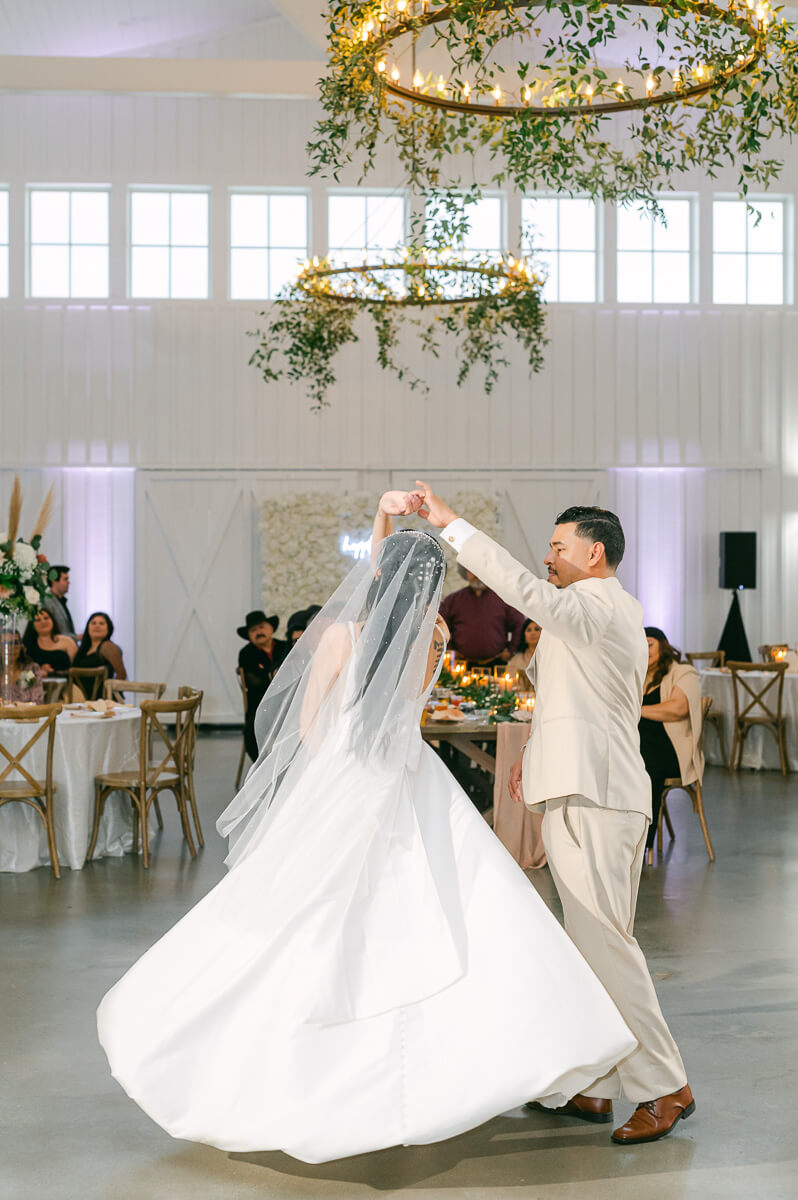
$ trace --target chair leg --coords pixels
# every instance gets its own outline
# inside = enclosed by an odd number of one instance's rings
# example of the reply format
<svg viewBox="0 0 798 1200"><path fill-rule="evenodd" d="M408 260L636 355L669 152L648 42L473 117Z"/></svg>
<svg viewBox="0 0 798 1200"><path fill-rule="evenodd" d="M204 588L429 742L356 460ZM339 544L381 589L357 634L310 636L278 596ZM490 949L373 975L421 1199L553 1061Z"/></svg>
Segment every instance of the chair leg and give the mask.
<svg viewBox="0 0 798 1200"><path fill-rule="evenodd" d="M235 781L235 789L237 793L239 789L246 755L246 746L243 738Z"/></svg>
<svg viewBox="0 0 798 1200"><path fill-rule="evenodd" d="M197 852L193 838L189 819L185 793L185 782L182 778L177 785L175 792L179 812L184 835L191 857L196 858Z"/></svg>
<svg viewBox="0 0 798 1200"><path fill-rule="evenodd" d="M142 861L144 869L149 869L149 847L148 824L148 810L146 789L143 787L139 790L137 807L139 814L139 819L141 842Z"/></svg>
<svg viewBox="0 0 798 1200"><path fill-rule="evenodd" d="M702 787L701 782L697 782L694 786L694 802L696 810L698 814L708 856L711 862L715 862L715 854L708 828L703 804Z"/></svg>
<svg viewBox="0 0 798 1200"><path fill-rule="evenodd" d="M732 740L732 744L728 761L728 769L731 773L736 769L735 765L738 748L738 743L740 740L739 728L735 720Z"/></svg>
<svg viewBox="0 0 798 1200"><path fill-rule="evenodd" d="M153 802L156 814L158 828L162 830L164 826L163 824L163 820L158 797L156 795Z"/></svg>
<svg viewBox="0 0 798 1200"><path fill-rule="evenodd" d="M52 797L45 798L45 805L44 820L46 832L52 872L56 879L60 879L60 865L57 850L54 823L54 817L52 805Z"/></svg>
<svg viewBox="0 0 798 1200"><path fill-rule="evenodd" d="M657 825L657 850L660 857L662 856L663 848L663 837L662 833L663 815L665 803L664 796L661 801L661 802Z"/></svg>
<svg viewBox="0 0 798 1200"><path fill-rule="evenodd" d="M725 737L722 716L712 722L716 730L722 762L724 766L729 767L729 758L726 750Z"/></svg>
<svg viewBox="0 0 798 1200"><path fill-rule="evenodd" d="M91 861L93 857L98 837L101 819L104 807L105 795L100 784L95 781L95 794L93 827L90 841L86 857L86 861Z"/></svg>
<svg viewBox="0 0 798 1200"><path fill-rule="evenodd" d="M675 833L670 816L666 801L663 798L662 814L671 840L675 840Z"/></svg>
<svg viewBox="0 0 798 1200"><path fill-rule="evenodd" d="M204 839L201 826L196 803L193 776L186 784L188 799L190 805L197 837L197 841L200 848L204 847Z"/></svg>
<svg viewBox="0 0 798 1200"><path fill-rule="evenodd" d="M777 740L779 752L782 776L786 776L789 772L789 764L786 751L785 726L783 721L777 726Z"/></svg>

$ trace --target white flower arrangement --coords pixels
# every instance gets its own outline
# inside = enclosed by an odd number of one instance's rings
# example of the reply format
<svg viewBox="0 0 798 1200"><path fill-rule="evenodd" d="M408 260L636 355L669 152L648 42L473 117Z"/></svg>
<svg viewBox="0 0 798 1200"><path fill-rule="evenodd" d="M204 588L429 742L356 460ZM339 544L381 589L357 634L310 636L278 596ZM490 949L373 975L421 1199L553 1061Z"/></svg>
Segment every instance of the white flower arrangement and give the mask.
<svg viewBox="0 0 798 1200"><path fill-rule="evenodd" d="M11 496L7 531L0 538L0 614L7 616L15 615L31 619L42 605L48 585L49 564L45 556L39 552L43 533L51 513L53 500L53 488L47 495L38 516L29 540L18 537L21 515L22 497L19 479L15 476Z"/></svg>
<svg viewBox="0 0 798 1200"><path fill-rule="evenodd" d="M17 676L17 683L19 687L25 690L29 690L35 686L36 682L36 674L32 669L28 668L19 672Z"/></svg>
<svg viewBox="0 0 798 1200"><path fill-rule="evenodd" d="M353 549L368 542L379 495L370 493L348 494L321 492L302 492L262 502L260 522L263 602L266 611L278 613L283 624L292 612L316 603L323 605L354 565ZM446 499L453 509L491 537L501 538L501 517L498 499L495 494L468 490L447 494ZM455 567L455 555L444 545L448 568L443 590L444 595L465 586ZM422 518L409 517L395 519L396 528L431 528ZM346 538L350 548L349 554L342 550Z"/></svg>

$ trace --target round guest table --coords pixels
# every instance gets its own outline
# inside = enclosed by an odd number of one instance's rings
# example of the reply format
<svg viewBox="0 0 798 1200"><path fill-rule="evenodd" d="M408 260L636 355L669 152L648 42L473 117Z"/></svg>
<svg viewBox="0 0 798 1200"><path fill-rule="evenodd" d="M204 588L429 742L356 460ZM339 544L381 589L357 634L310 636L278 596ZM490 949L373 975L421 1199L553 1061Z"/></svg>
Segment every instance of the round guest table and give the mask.
<svg viewBox="0 0 798 1200"><path fill-rule="evenodd" d="M53 768L56 843L61 867L83 868L92 825L94 805L94 777L99 773L138 769L141 710L126 708L116 710L112 717L72 716L70 711L63 711L57 718L54 745ZM0 871L24 872L49 863L44 827L40 818L25 804L13 802L0 806ZM120 792L109 797L105 807L94 857L121 856L132 848L133 821L130 800ZM13 753L18 753L35 731L33 724L0 720L0 741ZM44 780L46 764L46 736L42 736L23 761L26 769L38 779Z"/></svg>

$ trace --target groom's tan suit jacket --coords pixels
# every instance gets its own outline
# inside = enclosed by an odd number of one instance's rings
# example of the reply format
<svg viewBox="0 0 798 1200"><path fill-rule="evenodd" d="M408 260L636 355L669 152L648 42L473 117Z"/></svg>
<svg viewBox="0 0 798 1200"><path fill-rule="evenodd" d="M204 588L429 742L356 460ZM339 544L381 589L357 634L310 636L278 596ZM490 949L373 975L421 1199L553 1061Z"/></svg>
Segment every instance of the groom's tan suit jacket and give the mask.
<svg viewBox="0 0 798 1200"><path fill-rule="evenodd" d="M543 631L533 658L537 700L523 764L523 793L528 808L557 797L581 795L602 807L635 811L651 817L651 785L641 757L638 727L648 656L641 604L614 578L589 578L560 589L533 574L488 536L459 520L443 530L443 538L458 550L458 561L492 588L501 598L541 625Z"/></svg>

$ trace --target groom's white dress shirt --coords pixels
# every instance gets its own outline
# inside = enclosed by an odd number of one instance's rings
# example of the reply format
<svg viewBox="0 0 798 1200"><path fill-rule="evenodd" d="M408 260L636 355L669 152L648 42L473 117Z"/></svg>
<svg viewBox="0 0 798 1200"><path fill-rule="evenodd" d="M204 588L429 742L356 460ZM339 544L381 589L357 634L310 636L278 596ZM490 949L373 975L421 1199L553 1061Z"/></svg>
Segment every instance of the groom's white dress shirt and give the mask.
<svg viewBox="0 0 798 1200"><path fill-rule="evenodd" d="M459 517L443 530L442 539L457 551L459 562L484 580L506 601L540 624L543 630L535 653L536 701L530 735L524 757L523 788L526 805L533 808L559 796L580 795L603 807L636 811L651 818L651 785L640 754L638 726L648 659L642 607L614 578L589 578L559 589L529 571L498 544Z"/></svg>

